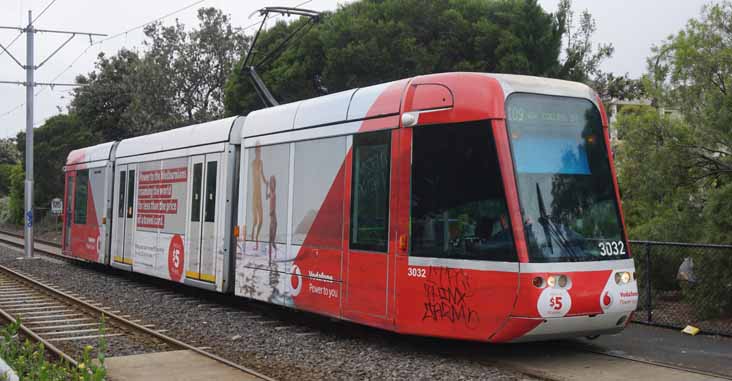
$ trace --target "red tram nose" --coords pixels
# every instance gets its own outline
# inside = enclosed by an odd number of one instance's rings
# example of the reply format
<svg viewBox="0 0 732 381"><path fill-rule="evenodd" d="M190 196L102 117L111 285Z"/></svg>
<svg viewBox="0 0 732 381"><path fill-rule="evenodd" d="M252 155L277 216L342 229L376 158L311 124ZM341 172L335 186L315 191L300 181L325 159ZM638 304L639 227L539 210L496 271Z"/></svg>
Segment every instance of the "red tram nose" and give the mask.
<svg viewBox="0 0 732 381"><path fill-rule="evenodd" d="M568 271L561 273L548 272L536 273L522 273L518 301L505 328L492 337L491 341L525 341L551 339L556 337L585 336L616 332L622 329L637 306L638 293L633 268L625 268L620 270L610 269L590 271ZM565 264L567 268L571 268L572 264Z"/></svg>

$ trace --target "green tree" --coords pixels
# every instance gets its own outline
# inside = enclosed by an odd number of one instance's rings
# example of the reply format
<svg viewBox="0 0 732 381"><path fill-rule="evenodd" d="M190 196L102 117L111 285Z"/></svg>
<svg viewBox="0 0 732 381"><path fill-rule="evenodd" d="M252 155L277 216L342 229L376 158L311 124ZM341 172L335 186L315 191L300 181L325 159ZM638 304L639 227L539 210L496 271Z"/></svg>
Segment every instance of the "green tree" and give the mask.
<svg viewBox="0 0 732 381"><path fill-rule="evenodd" d="M602 75L600 64L606 59L611 57L614 51L613 45L608 43L604 44L599 44L594 48L592 38L596 30L596 22L587 9L580 14L579 22L575 24L575 13L572 8L571 0L561 0L558 7L557 17L563 39L563 48L564 58L557 76L564 79L581 82L588 82Z"/></svg>
<svg viewBox="0 0 732 381"><path fill-rule="evenodd" d="M415 75L457 70L513 73L549 76L557 76L560 68L559 56L563 26L555 15L545 12L535 0L515 1L472 1L464 0L436 1L414 0L366 0L342 6L334 13L326 13L319 24L293 43L259 72L279 102L289 102L319 95L312 82L316 76L322 76L324 86L332 92L394 80ZM249 82L248 74L239 66L232 74L226 87L226 109L228 114L245 114L252 110L260 108L261 104ZM287 24L281 22L262 34L257 43L257 56L264 56L306 19Z"/></svg>
<svg viewBox="0 0 732 381"><path fill-rule="evenodd" d="M599 65L613 54L612 44L593 45L592 40L597 24L586 9L576 23L570 0L563 0L555 13L551 14L542 9L535 0L501 1L448 0L438 1L412 0L364 0L339 7L337 11L323 15L321 23L283 51L281 55L260 69L261 75L278 100L284 103L319 95L313 82L317 76L331 92L380 83L416 75L450 71L474 71L525 74L581 81L596 87L603 98L633 98L640 94L641 87L638 81L604 72ZM248 73L238 66L227 82L225 105L228 114L245 114L262 106L249 81ZM280 22L260 36L255 57L265 55L305 21L301 19L289 24Z"/></svg>
<svg viewBox="0 0 732 381"><path fill-rule="evenodd" d="M603 71L601 67L602 62L612 57L615 47L610 43L599 43L594 46L592 38L597 28L596 22L588 10L583 10L576 21L571 0L560 0L556 16L562 35L563 59L556 77L564 79L586 83L596 91L603 101L608 101L612 99L637 99L644 95L644 89L640 80L630 78L629 74L619 75Z"/></svg>
<svg viewBox="0 0 732 381"><path fill-rule="evenodd" d="M229 16L214 8L203 8L198 11L199 27L188 32L181 22L167 27L157 23L147 26L145 32L147 38L143 52L124 50L110 57L100 53L93 72L77 78L78 82L86 86L76 88L70 111L78 115L78 119L106 142L170 129L223 117L223 90L225 82L235 63L246 48L246 38L241 30L231 26Z"/></svg>
<svg viewBox="0 0 732 381"><path fill-rule="evenodd" d="M159 69L166 83L162 86L171 97L173 109L188 124L219 118L223 116L224 85L230 72L247 47L247 40L241 29L232 27L230 23L230 17L220 10L213 8L202 8L198 10L199 27L187 33L184 25L176 21L175 25L166 27L157 22L145 28L145 33L149 40L144 43L150 49L146 52L144 61ZM161 97L158 91L140 92L141 96Z"/></svg>
<svg viewBox="0 0 732 381"><path fill-rule="evenodd" d="M685 28L655 49L655 55L649 58L649 73L647 81L655 102L660 105L670 105L679 109L688 126L690 138L686 139L676 147L683 158L682 168L689 171L695 182L697 191L689 195L689 199L704 206L704 215L711 217L705 220L705 238L711 242L732 243L725 225L712 215L731 208L732 199L719 196L728 192L728 186L732 181L732 3L726 2L704 7L700 18L690 20Z"/></svg>
<svg viewBox="0 0 732 381"><path fill-rule="evenodd" d="M9 191L10 187L10 177L12 173L12 170L15 164L0 164L0 197L7 195Z"/></svg>
<svg viewBox="0 0 732 381"><path fill-rule="evenodd" d="M622 191L624 209L631 237L643 239L692 242L700 238L701 230L698 223L688 224L690 220L698 219L702 212L702 206L697 202L690 202L689 195L697 192L697 185L693 177L693 170L686 165L684 156L679 147L687 144L693 137L688 125L681 119L660 114L656 108L645 106L627 107L620 111L616 124L621 141L616 148L616 159L619 181Z"/></svg>
<svg viewBox="0 0 732 381"><path fill-rule="evenodd" d="M137 69L140 65L140 58L138 54L128 50L122 49L115 55L108 58L104 53L100 53L95 64L95 70L87 75L77 77L77 83L84 85L74 89L74 97L70 106L70 112L76 115L81 123L105 141L110 141L124 139L132 136L130 129L131 120L128 112L133 102L134 96L134 83L138 73Z"/></svg>
<svg viewBox="0 0 732 381"><path fill-rule="evenodd" d="M10 174L10 181L8 201L8 211L5 220L7 222L17 224L22 224L24 216L24 183L25 177L24 166L17 164L12 166Z"/></svg>
<svg viewBox="0 0 732 381"><path fill-rule="evenodd" d="M617 148L621 187L631 235L635 238L680 241L700 241L732 244L732 226L729 221L732 210L732 77L732 3L726 1L703 8L700 17L689 20L686 26L654 49L654 53L648 60L648 72L643 82L654 107L641 110L622 111L618 119L618 131L623 140ZM681 251L680 255L659 257L657 268L672 268L664 274L667 282L684 256L692 256L696 281L684 289L684 295L694 306L700 318L728 317L732 310L732 256L710 251L695 251L690 253ZM677 109L680 115L673 117L662 115L663 108Z"/></svg>
<svg viewBox="0 0 732 381"><path fill-rule="evenodd" d="M69 152L75 149L93 145L99 143L99 139L85 125L81 124L76 115L61 114L50 118L41 126L34 130L34 206L48 208L51 200L56 197L63 198L64 186L63 167ZM18 143L24 148L25 132L18 134ZM23 198L21 186L20 200L21 206ZM11 192L11 198L16 197Z"/></svg>
<svg viewBox="0 0 732 381"><path fill-rule="evenodd" d="M0 164L13 164L18 162L20 158L20 153L18 149L16 144L15 139L0 139Z"/></svg>

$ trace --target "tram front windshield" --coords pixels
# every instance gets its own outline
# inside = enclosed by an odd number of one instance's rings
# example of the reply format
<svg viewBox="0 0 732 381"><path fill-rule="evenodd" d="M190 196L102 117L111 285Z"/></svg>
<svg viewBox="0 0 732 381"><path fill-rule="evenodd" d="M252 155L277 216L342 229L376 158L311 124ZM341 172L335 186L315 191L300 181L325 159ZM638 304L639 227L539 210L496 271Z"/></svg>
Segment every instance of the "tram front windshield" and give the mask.
<svg viewBox="0 0 732 381"><path fill-rule="evenodd" d="M625 245L599 111L593 103L584 99L528 94L513 94L507 101L507 123L516 173L519 197L530 260L534 262L556 262L605 260L628 258L628 250Z"/></svg>

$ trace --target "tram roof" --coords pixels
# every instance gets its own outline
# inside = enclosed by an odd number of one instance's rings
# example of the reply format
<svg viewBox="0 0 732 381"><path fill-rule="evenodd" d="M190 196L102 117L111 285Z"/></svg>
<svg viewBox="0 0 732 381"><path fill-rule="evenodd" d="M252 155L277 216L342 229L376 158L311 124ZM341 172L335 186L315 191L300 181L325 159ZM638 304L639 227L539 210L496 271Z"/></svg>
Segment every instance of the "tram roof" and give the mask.
<svg viewBox="0 0 732 381"><path fill-rule="evenodd" d="M239 143L242 138L260 136L290 130L356 121L375 117L400 114L401 96L412 81L439 83L448 77L459 78L467 74L473 75L477 74L496 79L500 84L505 96L518 92L585 98L597 103L596 94L591 88L581 83L555 79L520 75L481 73L441 73L421 76L350 90L254 111L246 117L232 117L143 136L122 140L116 148L115 157L126 157L216 143L226 142ZM73 151L68 155L67 164L72 164L110 159L113 153L114 141ZM376 112L373 107L377 99L388 90L397 96L389 98L390 102L380 103Z"/></svg>
<svg viewBox="0 0 732 381"><path fill-rule="evenodd" d="M100 144L93 146L81 148L71 151L68 155L66 165L88 163L92 162L109 160L110 158L111 152L116 142L108 142L106 143Z"/></svg>
<svg viewBox="0 0 732 381"><path fill-rule="evenodd" d="M401 95L406 87L417 78L422 84L433 78L437 84L448 76L459 76L467 74L477 74L496 79L500 84L506 97L513 93L522 92L571 97L586 98L597 104L595 93L590 87L581 83L555 79L522 75L479 73L442 73L427 75L350 90L254 111L248 115L241 135L246 138L311 127L348 122L399 113L401 104L397 101L380 106L378 115L367 114L377 98L390 86L401 86Z"/></svg>
<svg viewBox="0 0 732 381"><path fill-rule="evenodd" d="M224 119L188 126L152 134L122 140L117 148L115 157L119 158L172 150L217 143L228 142L235 139L238 141L241 127L244 117L230 117Z"/></svg>
<svg viewBox="0 0 732 381"><path fill-rule="evenodd" d="M484 74L496 79L500 82L506 97L515 92L535 93L540 94L584 98L588 99L596 104L596 93L588 86L582 83L550 78L521 75L503 74Z"/></svg>

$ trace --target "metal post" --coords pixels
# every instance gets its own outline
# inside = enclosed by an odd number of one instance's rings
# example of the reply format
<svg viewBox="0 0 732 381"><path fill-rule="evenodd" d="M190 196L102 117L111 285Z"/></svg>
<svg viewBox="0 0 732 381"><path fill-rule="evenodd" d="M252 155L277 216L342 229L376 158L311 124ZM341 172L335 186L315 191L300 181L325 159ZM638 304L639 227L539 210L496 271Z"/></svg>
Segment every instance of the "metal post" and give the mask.
<svg viewBox="0 0 732 381"><path fill-rule="evenodd" d="M43 65L64 47L74 37L78 35L88 35L91 43L92 36L107 36L103 34L84 32L37 29L33 27L32 11L28 11L28 23L27 27L0 26L0 29L16 30L27 35L27 60L25 66L4 46L0 43L0 49L21 67L26 70L26 82L1 80L0 84L26 85L26 152L24 192L25 196L24 209L25 218L24 231L24 258L33 258L33 227L34 221L33 198L34 179L33 146L34 100L34 87L38 85L43 86L78 86L75 84L34 82L34 71ZM38 65L34 64L34 36L37 32L57 34L72 35Z"/></svg>
<svg viewBox="0 0 732 381"><path fill-rule="evenodd" d="M650 258L651 250L651 244L646 244L645 261L645 265L646 269L645 271L646 283L646 301L647 321L648 323L652 322L652 300L651 277L651 256Z"/></svg>
<svg viewBox="0 0 732 381"><path fill-rule="evenodd" d="M34 35L31 10L28 11L27 44L26 77L26 158L25 191L25 239L24 254L27 259L33 258L33 186L33 132L34 110L33 106L34 98Z"/></svg>

